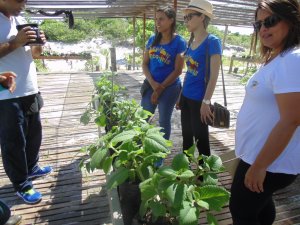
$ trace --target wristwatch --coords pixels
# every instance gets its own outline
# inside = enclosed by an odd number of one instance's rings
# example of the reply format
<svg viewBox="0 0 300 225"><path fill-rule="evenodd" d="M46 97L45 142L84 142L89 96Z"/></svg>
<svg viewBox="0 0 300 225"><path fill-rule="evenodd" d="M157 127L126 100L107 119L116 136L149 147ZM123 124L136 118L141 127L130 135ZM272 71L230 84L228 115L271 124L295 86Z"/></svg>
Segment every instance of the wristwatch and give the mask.
<svg viewBox="0 0 300 225"><path fill-rule="evenodd" d="M210 105L211 103L212 102L208 99L203 99L202 102L207 105Z"/></svg>

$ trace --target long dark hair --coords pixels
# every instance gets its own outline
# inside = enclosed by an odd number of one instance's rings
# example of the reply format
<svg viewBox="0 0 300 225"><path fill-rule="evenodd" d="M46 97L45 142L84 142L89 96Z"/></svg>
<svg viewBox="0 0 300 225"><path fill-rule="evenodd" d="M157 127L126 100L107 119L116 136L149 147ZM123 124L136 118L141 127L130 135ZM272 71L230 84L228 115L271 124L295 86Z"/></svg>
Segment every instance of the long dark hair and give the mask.
<svg viewBox="0 0 300 225"><path fill-rule="evenodd" d="M166 7L161 7L155 12L163 12L169 19L173 19L173 23L171 25L171 34L175 33L176 29L176 13L173 7L169 6L164 6ZM162 36L162 34L156 30L155 38L151 46L152 47L158 45L160 43Z"/></svg>
<svg viewBox="0 0 300 225"><path fill-rule="evenodd" d="M289 50L299 45L300 43L300 8L299 4L297 0L262 0L258 5L255 15L255 19L257 19L257 14L259 9L265 10L269 12L278 16L287 23L289 27L289 31L284 41L285 43L281 52L283 54ZM261 56L266 62L269 57L272 51L273 50L261 44L260 48ZM257 38L257 32L256 34L256 40Z"/></svg>

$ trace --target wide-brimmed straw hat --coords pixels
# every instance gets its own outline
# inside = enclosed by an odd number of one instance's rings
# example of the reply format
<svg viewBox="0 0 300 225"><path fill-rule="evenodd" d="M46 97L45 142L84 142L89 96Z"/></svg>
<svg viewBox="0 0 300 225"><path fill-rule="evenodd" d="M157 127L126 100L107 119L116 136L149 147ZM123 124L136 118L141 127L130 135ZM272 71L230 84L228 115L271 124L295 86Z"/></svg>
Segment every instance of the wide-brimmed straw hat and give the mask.
<svg viewBox="0 0 300 225"><path fill-rule="evenodd" d="M193 10L204 14L210 18L213 18L213 6L209 1L205 0L191 0L187 8L184 9L184 11L188 10Z"/></svg>

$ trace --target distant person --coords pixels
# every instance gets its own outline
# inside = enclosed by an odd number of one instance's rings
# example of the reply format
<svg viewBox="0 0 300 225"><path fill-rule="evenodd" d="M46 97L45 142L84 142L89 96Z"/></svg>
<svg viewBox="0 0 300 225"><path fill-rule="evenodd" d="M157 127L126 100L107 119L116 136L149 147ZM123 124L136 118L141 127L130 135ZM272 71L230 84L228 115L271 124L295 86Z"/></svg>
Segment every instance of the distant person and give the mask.
<svg viewBox="0 0 300 225"><path fill-rule="evenodd" d="M6 1L0 1L0 71L13 71L16 75L16 88L13 93L5 89L0 91L0 137L2 157L3 164L5 171L18 195L27 203L32 204L39 202L42 198L42 194L33 188L32 179L49 174L52 170L51 166L41 167L38 165L39 157L39 153L42 137L42 129L39 111L42 105L42 99L39 93L37 82L37 76L33 56L37 56L41 54L42 50L42 46L30 46L24 45L28 42L35 41L37 38L36 32L28 26L17 32L16 26L27 22L24 19L18 16L25 7L27 1L17 0L8 0ZM41 31L40 36L43 43L46 41L44 33Z"/></svg>
<svg viewBox="0 0 300 225"><path fill-rule="evenodd" d="M183 142L183 150L188 150L195 142L199 153L199 154L210 155L209 133L208 122L213 120L213 115L210 109L211 99L214 92L218 76L221 60L221 42L219 38L207 32L207 28L210 21L213 16L213 6L208 0L192 0L184 11L184 21L188 30L191 34L187 50L185 53L185 58L187 69L183 85L182 93L177 108L181 109L181 119ZM205 75L209 74L209 81L207 82Z"/></svg>
<svg viewBox="0 0 300 225"><path fill-rule="evenodd" d="M141 104L144 109L153 113L154 113L158 106L159 112L159 124L163 129L165 139L169 139L171 132L171 118L173 110L181 90L181 82L179 77L182 72L184 61L182 54L186 48L186 41L179 35L175 33L176 23L176 12L172 7L166 6L168 7L159 8L156 12L156 17L155 21L156 31L155 35L151 36L147 43L142 66L144 74L146 78L143 85L148 84L148 89L145 89L143 94Z"/></svg>
<svg viewBox="0 0 300 225"><path fill-rule="evenodd" d="M17 225L21 223L22 217L19 215L11 215L11 211L9 207L2 201L0 199L0 225Z"/></svg>
<svg viewBox="0 0 300 225"><path fill-rule="evenodd" d="M236 153L241 159L235 174L231 188L230 209L234 225L272 225L276 216L276 211L272 196L274 192L286 187L292 183L300 172L300 71L300 18L299 3L295 0L263 0L258 3L255 15L254 28L260 39L260 45L262 60L262 67L247 81L245 98L237 119L236 130Z"/></svg>

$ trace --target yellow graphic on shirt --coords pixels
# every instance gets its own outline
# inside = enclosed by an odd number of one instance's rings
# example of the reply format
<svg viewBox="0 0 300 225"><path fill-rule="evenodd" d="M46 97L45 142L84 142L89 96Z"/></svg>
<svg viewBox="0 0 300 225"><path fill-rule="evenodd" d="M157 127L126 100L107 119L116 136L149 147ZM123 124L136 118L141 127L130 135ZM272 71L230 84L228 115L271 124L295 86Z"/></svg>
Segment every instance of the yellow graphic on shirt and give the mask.
<svg viewBox="0 0 300 225"><path fill-rule="evenodd" d="M187 55L185 58L186 63L187 67L187 71L193 75L193 76L197 76L198 72L199 63L192 58L191 56Z"/></svg>
<svg viewBox="0 0 300 225"><path fill-rule="evenodd" d="M170 64L170 54L167 53L164 48L160 47L152 47L151 49L150 47L149 53L150 59L157 59L161 62L165 63L166 64Z"/></svg>

